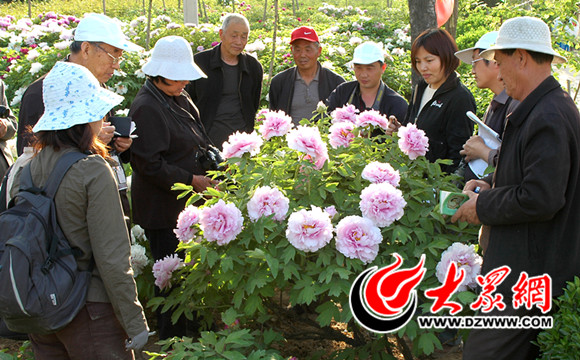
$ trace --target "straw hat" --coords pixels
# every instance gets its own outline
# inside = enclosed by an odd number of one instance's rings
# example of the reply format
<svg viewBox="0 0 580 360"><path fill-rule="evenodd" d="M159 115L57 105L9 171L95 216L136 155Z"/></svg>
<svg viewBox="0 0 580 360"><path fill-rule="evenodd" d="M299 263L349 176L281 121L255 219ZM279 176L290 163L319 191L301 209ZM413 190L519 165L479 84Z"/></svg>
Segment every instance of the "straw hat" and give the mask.
<svg viewBox="0 0 580 360"><path fill-rule="evenodd" d="M168 36L158 40L152 52L152 56L142 69L145 74L151 76L161 76L167 79L179 81L186 80L196 80L200 78L207 78L206 74L195 64L190 44L183 37L177 36Z"/></svg>
<svg viewBox="0 0 580 360"><path fill-rule="evenodd" d="M554 56L553 63L565 63L567 60L552 49L551 34L548 25L538 18L530 17L518 17L507 20L500 28L498 37L495 45L484 51L480 55L484 58L493 61L495 50L512 49L522 49L552 55Z"/></svg>
<svg viewBox="0 0 580 360"><path fill-rule="evenodd" d="M113 107L121 103L124 98L108 90L101 87L98 81L88 69L80 65L69 62L57 62L53 68L47 75L43 82L43 99L45 111L33 129L34 132L43 131L64 130L76 125L89 123L101 120Z"/></svg>
<svg viewBox="0 0 580 360"><path fill-rule="evenodd" d="M473 47L463 50L456 52L455 55L458 58L463 62L468 64L472 64L472 57L474 49L480 49L485 50L489 48L495 44L498 36L498 31L494 31L485 34L479 39Z"/></svg>

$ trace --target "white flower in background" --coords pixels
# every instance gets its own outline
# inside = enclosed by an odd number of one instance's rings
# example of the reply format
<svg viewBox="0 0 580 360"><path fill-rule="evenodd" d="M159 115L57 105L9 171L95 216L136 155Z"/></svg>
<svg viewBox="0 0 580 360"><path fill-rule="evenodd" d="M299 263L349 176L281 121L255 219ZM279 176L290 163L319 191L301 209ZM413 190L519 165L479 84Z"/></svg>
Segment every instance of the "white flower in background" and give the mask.
<svg viewBox="0 0 580 360"><path fill-rule="evenodd" d="M127 74L123 71L119 69L114 69L114 76L125 77L126 77Z"/></svg>
<svg viewBox="0 0 580 360"><path fill-rule="evenodd" d="M44 65L38 62L35 62L31 64L30 73L34 75L35 74L42 69Z"/></svg>
<svg viewBox="0 0 580 360"><path fill-rule="evenodd" d="M145 247L139 244L133 244L131 247L131 265L133 269L134 273L134 278L140 275L145 267L149 264L149 259L147 258L146 251Z"/></svg>
<svg viewBox="0 0 580 360"><path fill-rule="evenodd" d="M10 104L11 107L13 107L19 104L23 95L27 88L28 87L21 87L21 88L15 91L14 96Z"/></svg>
<svg viewBox="0 0 580 360"><path fill-rule="evenodd" d="M328 61L326 61L322 63L321 62L321 66L330 70L335 70L335 68L334 64L330 61L326 60Z"/></svg>
<svg viewBox="0 0 580 360"><path fill-rule="evenodd" d="M394 48L391 52L392 55L400 56L404 56L405 54L405 50L402 48Z"/></svg>
<svg viewBox="0 0 580 360"><path fill-rule="evenodd" d="M152 23L163 21L161 22L166 22L168 23L172 21L170 17L165 15L161 15L153 19Z"/></svg>
<svg viewBox="0 0 580 360"><path fill-rule="evenodd" d="M263 41L259 40L256 40L256 41L252 43L247 45L245 49L248 52L263 51L266 47L266 46Z"/></svg>
<svg viewBox="0 0 580 360"><path fill-rule="evenodd" d="M124 109L116 110L115 115L116 116L128 116L129 110L130 109L126 109L128 108ZM142 232L143 230L143 229L139 227L141 230ZM139 225L134 225L137 226Z"/></svg>
<svg viewBox="0 0 580 360"><path fill-rule="evenodd" d="M181 28L181 25L174 22L173 22L166 24L166 29L176 29Z"/></svg>
<svg viewBox="0 0 580 360"><path fill-rule="evenodd" d="M36 59L40 54L37 49L30 49L26 57L28 59L26 60L32 61Z"/></svg>
<svg viewBox="0 0 580 360"><path fill-rule="evenodd" d="M62 32L59 38L62 40L71 40L71 42L74 38L73 31L73 29L67 29Z"/></svg>
<svg viewBox="0 0 580 360"><path fill-rule="evenodd" d="M116 93L120 95L123 95L127 93L128 92L128 88L124 85L122 84L116 84L114 87L115 94Z"/></svg>
<svg viewBox="0 0 580 360"><path fill-rule="evenodd" d="M53 44L54 48L61 50L63 50L68 49L72 41L68 40L66 40L61 42L55 43Z"/></svg>
<svg viewBox="0 0 580 360"><path fill-rule="evenodd" d="M140 69L139 69L135 71L135 76L138 78L145 78L146 76L146 74Z"/></svg>
<svg viewBox="0 0 580 360"><path fill-rule="evenodd" d="M352 46L359 44L363 43L362 42L362 39L358 37L352 37L351 39L350 37L349 44Z"/></svg>
<svg viewBox="0 0 580 360"><path fill-rule="evenodd" d="M346 51L344 47L340 46L338 47L336 48L338 49L336 49L338 53L342 56L344 56L346 53Z"/></svg>
<svg viewBox="0 0 580 360"><path fill-rule="evenodd" d="M134 225L131 229L131 238L133 243L135 243L137 241L145 241L146 239L145 233L143 228L138 225ZM127 113L128 115L128 110Z"/></svg>

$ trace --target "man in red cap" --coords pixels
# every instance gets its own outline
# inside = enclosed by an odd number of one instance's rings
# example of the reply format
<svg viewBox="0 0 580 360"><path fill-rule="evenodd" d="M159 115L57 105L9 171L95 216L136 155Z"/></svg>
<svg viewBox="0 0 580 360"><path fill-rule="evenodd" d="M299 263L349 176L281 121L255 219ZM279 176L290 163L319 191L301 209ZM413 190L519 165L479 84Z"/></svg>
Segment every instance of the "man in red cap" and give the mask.
<svg viewBox="0 0 580 360"><path fill-rule="evenodd" d="M346 81L341 76L326 68L322 67L318 60L322 50L316 31L312 27L303 26L293 30L291 37L291 50L296 66L283 71L272 78L269 94L269 106L271 110L282 110L291 116L295 125L304 118L311 119L319 101L324 101L337 86Z"/></svg>

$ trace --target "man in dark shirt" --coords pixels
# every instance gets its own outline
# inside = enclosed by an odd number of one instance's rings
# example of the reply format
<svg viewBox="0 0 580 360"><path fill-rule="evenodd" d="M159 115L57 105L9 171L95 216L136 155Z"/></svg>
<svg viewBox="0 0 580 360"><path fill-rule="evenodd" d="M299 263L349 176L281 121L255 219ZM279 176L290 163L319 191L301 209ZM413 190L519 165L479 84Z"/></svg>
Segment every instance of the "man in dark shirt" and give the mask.
<svg viewBox="0 0 580 360"><path fill-rule="evenodd" d="M322 50L316 31L312 27L302 26L292 32L290 41L293 58L296 66L281 72L272 78L269 93L269 109L274 110L281 110L291 116L296 126L302 118L311 119L319 101L324 101L337 86L346 81L342 77L329 69L322 67L318 60Z"/></svg>
<svg viewBox="0 0 580 360"><path fill-rule="evenodd" d="M263 69L257 59L243 52L246 46L250 29L247 19L239 14L228 14L223 21L222 27L219 32L221 43L213 48L194 55L195 62L207 76L189 84L186 89L199 110L201 119L210 138L215 146L221 150L223 142L234 132L253 132L255 116L259 106L263 75Z"/></svg>
<svg viewBox="0 0 580 360"><path fill-rule="evenodd" d="M354 105L360 112L372 109L378 111L383 115L388 117L392 115L399 119L404 118L407 110L408 104L406 100L399 94L388 87L381 79L387 65L384 58L384 52L382 48L376 44L371 42L366 42L361 44L355 49L352 62L352 66L357 80L344 83L338 86L330 95L326 101L329 113L335 109L350 104Z"/></svg>
<svg viewBox="0 0 580 360"><path fill-rule="evenodd" d="M495 44L498 33L496 30L485 34L477 41L474 47L456 52L455 55L463 62L472 66L472 73L474 75L478 88L485 89L489 89L495 94L484 115L483 121L502 138L506 116L510 114L517 106L520 103L507 95L504 84L499 77L499 69L497 64L493 61L481 58L480 53ZM490 165L496 166L498 150L489 148L480 136L474 135L464 144L463 149L459 153L465 157L466 164L475 159L481 159ZM466 167L464 177L466 181L483 177L483 173L477 175L472 171L471 166Z"/></svg>
<svg viewBox="0 0 580 360"><path fill-rule="evenodd" d="M490 311L481 313L482 316L538 316L549 309L552 297L562 296L565 285L580 273L580 223L577 218L580 211L580 115L574 102L551 74L551 63L562 63L567 61L553 49L549 27L542 20L531 17L517 17L504 22L500 29L496 44L480 54L484 58L496 61L508 95L521 102L507 119L495 174L482 180L470 180L463 190L470 197L450 220L477 224L482 223L488 227L489 246L483 257L482 276L489 278L506 268L510 270L500 281L492 281L492 288L486 285L482 291L493 290L481 297ZM538 358L539 348L532 344L540 330L528 327L513 329L472 329L465 344L463 358L471 360L488 359L525 360ZM497 307L486 300L500 297L505 308ZM520 290L534 287L534 291L526 295ZM525 303L524 297L529 297L530 303ZM478 186L481 192L474 192Z"/></svg>

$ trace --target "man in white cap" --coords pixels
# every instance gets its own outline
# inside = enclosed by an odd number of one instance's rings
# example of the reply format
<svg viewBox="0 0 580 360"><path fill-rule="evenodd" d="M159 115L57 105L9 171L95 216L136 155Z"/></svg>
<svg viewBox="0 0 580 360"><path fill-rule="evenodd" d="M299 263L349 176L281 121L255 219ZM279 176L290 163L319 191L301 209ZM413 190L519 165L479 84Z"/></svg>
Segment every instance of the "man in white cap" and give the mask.
<svg viewBox="0 0 580 360"><path fill-rule="evenodd" d="M459 51L454 54L463 62L472 66L472 73L475 78L477 87L481 89L490 89L494 94L493 98L484 115L483 121L487 125L502 137L506 116L512 112L517 106L519 102L513 99L506 93L504 83L499 77L499 68L495 62L482 58L480 53L494 45L498 35L498 31L494 31L485 34L477 41L474 47ZM496 163L498 150L488 147L480 136L474 135L464 144L463 149L459 153L465 157L466 164L475 159L481 159L494 167ZM464 177L466 181L479 178L471 169L470 167L466 167Z"/></svg>
<svg viewBox="0 0 580 360"><path fill-rule="evenodd" d="M126 40L125 36L119 24L112 19L102 14L88 13L80 22L74 32L74 40L70 46L70 54L66 60L86 67L98 79L101 84L105 84L113 75L114 71L120 68L123 51L139 51L141 47ZM19 121L17 137L17 149L18 155L22 155L24 147L32 145L29 136L29 130L33 127L44 112L44 107L42 99L42 90L43 76L29 86L22 98L19 115ZM115 128L108 123L104 123L102 131L99 137L105 144L109 143L113 137ZM117 152L121 153L129 148L131 144L131 139L119 137L111 144Z"/></svg>
<svg viewBox="0 0 580 360"><path fill-rule="evenodd" d="M103 86L112 77L115 70L120 69L120 65L124 51L139 51L141 47L126 40L125 36L119 24L107 16L100 14L91 13L85 15L75 30L74 39L70 46L70 54L65 61L84 66L92 73ZM24 152L24 148L31 146L30 131L45 111L42 94L43 76L29 86L22 98L19 115L19 121L17 137L17 150L19 157ZM121 162L129 163L130 158L129 149L133 140L129 137L114 137L115 127L108 122L103 122L103 126L99 134L99 138L102 142L111 146L111 165L118 180L120 194L128 225L130 225L130 206L126 193L127 189L125 175Z"/></svg>
<svg viewBox="0 0 580 360"><path fill-rule="evenodd" d="M345 82L344 78L329 69L322 67L318 60L322 50L317 33L312 27L302 26L291 32L291 50L296 66L281 72L272 78L269 93L269 109L274 110L281 110L292 117L294 124L298 125L303 118L311 119L319 101L324 101L338 85Z"/></svg>
<svg viewBox="0 0 580 360"><path fill-rule="evenodd" d="M492 297L501 294L506 308L502 311L495 308L482 316L530 316L542 314L541 306L550 304L550 298L561 296L566 283L580 273L580 222L577 217L580 212L580 115L573 101L551 74L551 63L562 63L566 60L552 49L550 30L542 20L531 17L519 17L508 20L501 26L496 44L480 54L484 58L496 61L508 95L521 102L508 117L495 173L490 179L469 181L463 190L470 198L453 216L452 221L464 221L489 227L489 245L483 259L482 276L507 265L512 270L498 286ZM530 342L535 341L540 329L472 329L464 349L463 359L537 359L539 348ZM527 293L521 289L532 288L532 279L538 286L535 291ZM531 310L527 310L522 295L530 300ZM520 279L523 272L527 272L529 283ZM479 193L474 192L477 186L481 189Z"/></svg>
<svg viewBox="0 0 580 360"><path fill-rule="evenodd" d="M364 42L355 49L352 62L352 66L357 80L344 83L338 86L330 95L326 101L329 113L335 109L350 104L354 105L360 112L367 110L375 110L388 117L392 115L399 119L404 119L408 105L407 101L399 94L387 86L381 79L383 74L386 69L385 56L383 49L378 45L372 42Z"/></svg>

